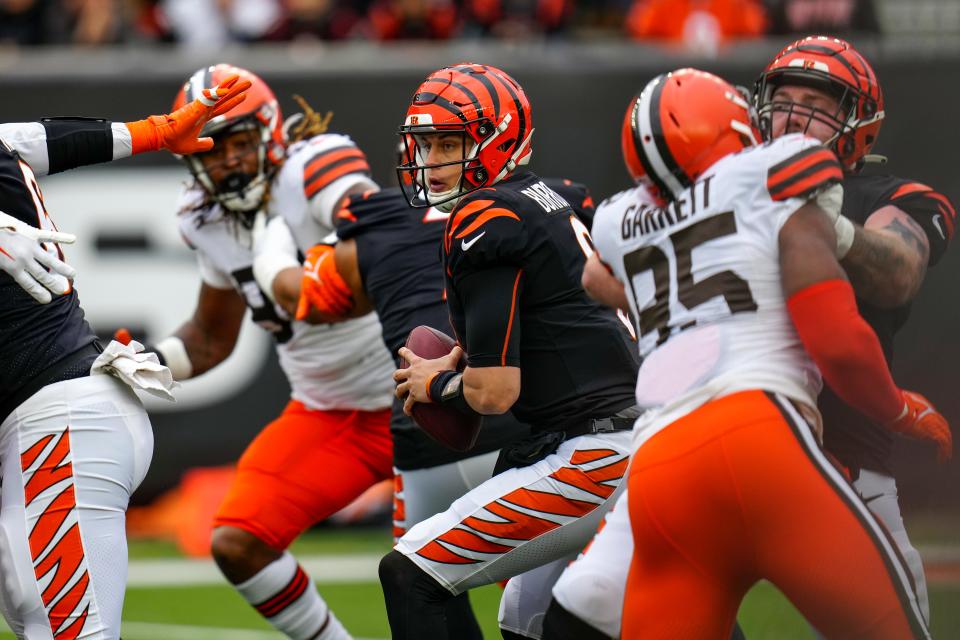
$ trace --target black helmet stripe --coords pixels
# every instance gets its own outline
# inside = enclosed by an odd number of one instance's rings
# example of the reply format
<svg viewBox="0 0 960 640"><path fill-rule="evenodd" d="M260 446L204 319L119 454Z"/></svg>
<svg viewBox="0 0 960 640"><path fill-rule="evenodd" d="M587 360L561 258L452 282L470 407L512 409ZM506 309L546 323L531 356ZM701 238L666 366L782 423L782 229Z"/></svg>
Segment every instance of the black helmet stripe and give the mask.
<svg viewBox="0 0 960 640"><path fill-rule="evenodd" d="M661 98L663 89L667 82L667 77L662 82L658 83L651 100L650 123L653 138L662 160L668 172L677 179L685 189L691 182L690 178L678 163L670 150L663 131L662 122Z"/></svg>
<svg viewBox="0 0 960 640"><path fill-rule="evenodd" d="M634 101L630 116L632 137L635 150L638 158L647 176L665 198L670 192L666 185L654 170L644 151L640 124L639 111L641 107L641 101L639 95Z"/></svg>
<svg viewBox="0 0 960 640"><path fill-rule="evenodd" d="M482 110L482 106L477 97L470 89L461 83L455 81L451 81L451 85L461 91L471 102L476 113L480 114Z"/></svg>
<svg viewBox="0 0 960 640"><path fill-rule="evenodd" d="M435 93L427 92L420 92L417 102L434 104L448 111L457 117L462 121L466 122L466 118L460 108L454 105L445 98Z"/></svg>
<svg viewBox="0 0 960 640"><path fill-rule="evenodd" d="M857 71L844 57L839 55L839 51L820 45L805 44L797 47L795 51L816 53L833 58L846 67L858 84L855 88L861 90L859 79L864 74ZM836 77L835 80L847 84L845 80ZM828 74L832 77L832 74Z"/></svg>
<svg viewBox="0 0 960 640"><path fill-rule="evenodd" d="M472 67L468 66L453 67L454 72L455 71L476 79L485 87L490 95L491 102L493 103L494 114L485 114L491 116L492 121L498 118L500 111L500 103L499 96L495 88L488 78L486 73L476 73Z"/></svg>
<svg viewBox="0 0 960 640"><path fill-rule="evenodd" d="M635 107L633 124L638 155L647 173L664 195L672 197L682 192L686 185L679 180L676 172L677 164L669 150L663 137L663 132L660 122L660 111L662 88L668 78L666 74L654 78L642 91Z"/></svg>
<svg viewBox="0 0 960 640"><path fill-rule="evenodd" d="M495 73L490 74L498 82L505 87L513 102L518 115L518 134L517 145L521 144L524 140L527 134L526 129L527 127L526 118L518 95L509 81Z"/></svg>

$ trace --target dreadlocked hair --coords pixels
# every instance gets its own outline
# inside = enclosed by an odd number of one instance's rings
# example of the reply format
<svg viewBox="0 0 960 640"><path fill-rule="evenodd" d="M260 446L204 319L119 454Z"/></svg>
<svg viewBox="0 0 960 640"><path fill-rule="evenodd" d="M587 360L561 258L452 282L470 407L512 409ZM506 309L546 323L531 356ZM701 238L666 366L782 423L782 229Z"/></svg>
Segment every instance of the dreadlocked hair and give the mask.
<svg viewBox="0 0 960 640"><path fill-rule="evenodd" d="M287 137L290 144L326 133L333 115L332 111L321 114L313 109L301 95L294 94L293 98L302 109L302 113L295 116L296 120L289 126Z"/></svg>

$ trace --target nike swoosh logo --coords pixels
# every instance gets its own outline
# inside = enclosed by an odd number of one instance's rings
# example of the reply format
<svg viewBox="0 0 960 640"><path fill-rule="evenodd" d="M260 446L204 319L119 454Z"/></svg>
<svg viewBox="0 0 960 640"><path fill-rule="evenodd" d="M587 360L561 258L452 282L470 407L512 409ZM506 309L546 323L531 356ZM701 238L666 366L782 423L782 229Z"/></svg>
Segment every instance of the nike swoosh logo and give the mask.
<svg viewBox="0 0 960 640"><path fill-rule="evenodd" d="M933 216L932 221L938 232L944 240L946 239L946 235L944 230L942 226L942 215L937 214Z"/></svg>
<svg viewBox="0 0 960 640"><path fill-rule="evenodd" d="M468 242L466 239L462 240L462 250L465 251L469 250L480 238L484 236L486 232L483 231Z"/></svg>
<svg viewBox="0 0 960 640"><path fill-rule="evenodd" d="M864 504L868 504L873 501L884 496L886 494L881 493L870 497L868 498L862 498Z"/></svg>

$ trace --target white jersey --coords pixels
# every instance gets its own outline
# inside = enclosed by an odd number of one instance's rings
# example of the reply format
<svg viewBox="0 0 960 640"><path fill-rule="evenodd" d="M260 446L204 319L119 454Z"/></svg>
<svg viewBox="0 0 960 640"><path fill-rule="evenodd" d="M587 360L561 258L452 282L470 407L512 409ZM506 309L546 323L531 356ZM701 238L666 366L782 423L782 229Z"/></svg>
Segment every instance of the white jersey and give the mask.
<svg viewBox="0 0 960 640"><path fill-rule="evenodd" d="M313 325L291 320L284 310L265 295L254 278L251 232L216 205L198 209L190 205L203 201L203 193L197 188L191 188L183 195L179 229L187 243L196 250L202 280L210 286L222 289L234 289L244 297L255 322L274 335L280 364L291 386L293 398L316 410L349 409L373 410L390 407L392 402L394 362L380 339L381 327L375 312L336 324ZM302 252L332 232L333 208L350 187L374 188L363 154L347 136L326 134L290 147L288 158L271 186L271 210L296 220L292 230ZM351 159L346 163L340 162L345 155Z"/></svg>
<svg viewBox="0 0 960 640"><path fill-rule="evenodd" d="M651 411L637 423L641 442L681 415L718 396L750 389L761 389L796 399L816 421L815 400L822 385L819 372L803 347L788 314L781 285L778 238L781 227L821 186L802 171L823 149L814 139L793 135L722 158L667 208L658 208L641 187L618 194L598 206L593 225L593 238L600 256L624 285L638 331L640 355L644 358L638 377L636 395L640 407Z"/></svg>

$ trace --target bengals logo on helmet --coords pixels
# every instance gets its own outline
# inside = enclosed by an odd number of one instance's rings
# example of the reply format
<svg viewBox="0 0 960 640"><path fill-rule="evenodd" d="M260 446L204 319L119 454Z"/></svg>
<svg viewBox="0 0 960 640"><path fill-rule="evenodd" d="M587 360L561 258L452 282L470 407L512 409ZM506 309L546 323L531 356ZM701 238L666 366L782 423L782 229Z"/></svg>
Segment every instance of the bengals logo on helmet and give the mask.
<svg viewBox="0 0 960 640"><path fill-rule="evenodd" d="M625 165L635 182L651 187L652 194L660 200L676 198L712 165L725 156L757 143L758 137L750 105L735 87L719 77L703 71L687 68L658 76L649 82L640 94L630 103L622 125L621 141Z"/></svg>
<svg viewBox="0 0 960 640"><path fill-rule="evenodd" d="M533 132L531 106L521 86L505 72L492 66L470 63L462 63L433 72L416 90L399 133L405 144L412 146L404 156L410 160L396 167L401 183L412 182L418 187L411 191L411 206L445 205L449 211L463 195L506 179L519 166L528 163L532 152L530 144ZM417 136L456 132L463 136L463 155L459 161L433 165L427 164L426 155L417 143ZM456 187L442 193L431 193L427 178L427 170L452 164L459 165L461 176Z"/></svg>
<svg viewBox="0 0 960 640"><path fill-rule="evenodd" d="M771 61L755 83L754 99L758 112L762 132L766 138L772 137L772 117L774 113L799 114L808 118L807 127L815 120L828 124L835 134L823 143L830 146L848 169L858 169L876 141L885 114L883 95L876 75L869 63L850 43L840 39L823 36L809 36L788 45ZM777 87L793 84L817 88L835 98L838 105L834 113L818 108L775 99Z"/></svg>

